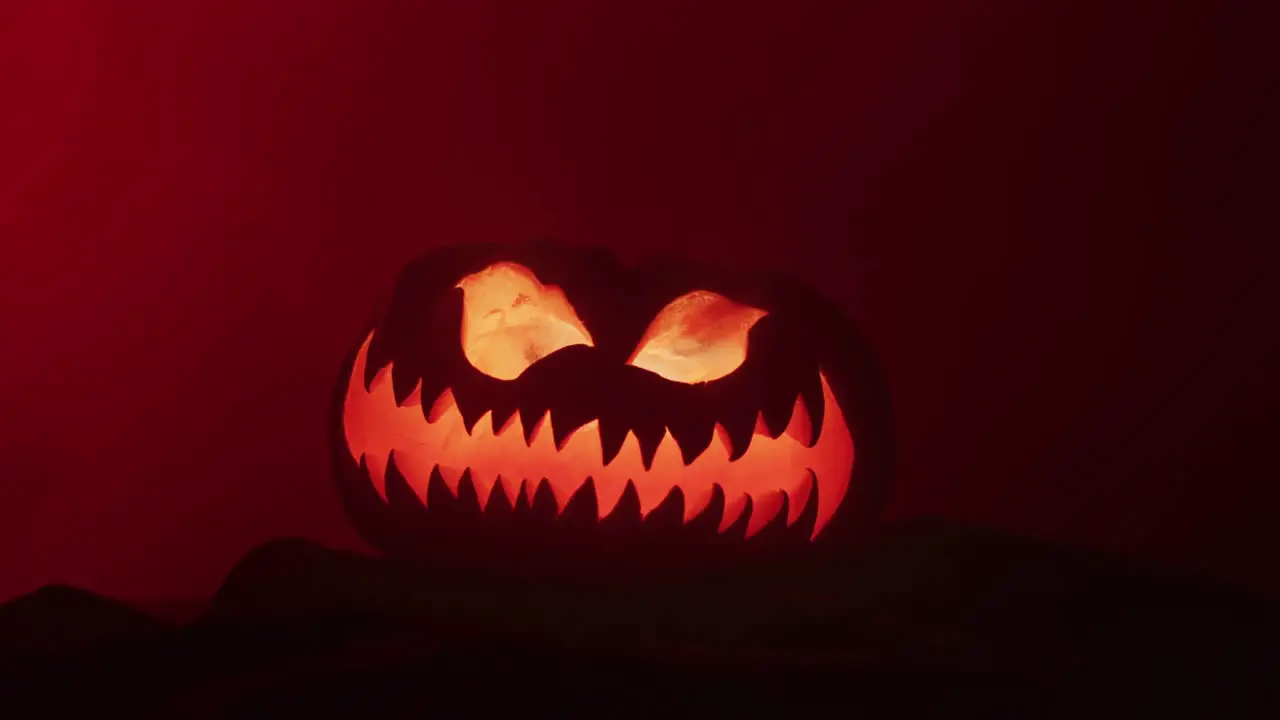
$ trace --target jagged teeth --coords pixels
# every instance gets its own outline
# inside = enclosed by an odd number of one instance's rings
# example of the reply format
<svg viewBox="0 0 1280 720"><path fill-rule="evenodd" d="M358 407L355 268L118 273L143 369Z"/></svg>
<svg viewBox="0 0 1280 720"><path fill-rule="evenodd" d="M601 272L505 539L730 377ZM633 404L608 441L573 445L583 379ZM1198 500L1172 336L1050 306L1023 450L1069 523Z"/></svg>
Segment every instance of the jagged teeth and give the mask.
<svg viewBox="0 0 1280 720"><path fill-rule="evenodd" d="M741 451L737 460L729 462L734 453L732 437L719 422L714 424L712 442L693 462L685 465L678 442L669 430L664 433L647 463L640 438L631 430L626 433L616 452L605 462L603 449L599 453L601 469L644 467L645 473L671 477L686 475L685 481L677 483L685 497L684 521L689 522L706 508L712 497L711 483L690 482L684 470L706 463L736 464L748 455ZM841 475L839 470L817 473L808 470L791 487L779 490L753 489L727 500L719 530L724 533L751 506L751 515L746 532L748 538L763 529L786 506L788 527L798 521L814 490L819 492L819 522L826 523L832 506L844 493L839 480L826 480ZM604 471L592 474L599 516L606 516L615 509L629 481L635 488L642 516L646 516L665 500L673 485L649 482L647 478L625 478ZM513 412L499 427L494 425L492 411L485 412L469 433L459 428L470 439L518 437L522 446L531 449L555 444L552 414L548 409L535 424L531 432L525 434L519 412ZM531 504L542 480L510 481L491 470L473 468L470 475L482 508L486 507L495 484L500 484L513 506L522 492ZM555 449L558 454L575 457L593 455L600 446L599 421L593 420L568 433ZM797 396L786 428L778 437L785 435L806 448L813 444L811 416L802 396ZM458 413L452 390L446 389L437 397L426 417L429 423L438 423L447 415ZM560 511L585 480L575 484L553 479L547 481ZM442 464L432 468L439 472L447 488L456 498L461 477L467 469ZM414 460L416 453L403 453L400 464L406 476L429 475L429 471ZM753 436L770 436L763 414L758 412ZM415 488L426 502L426 482L413 482ZM370 475L382 476L386 469L373 462ZM421 401L414 391L404 405L409 406Z"/></svg>
<svg viewBox="0 0 1280 720"><path fill-rule="evenodd" d="M370 463L370 475L384 477L393 470L410 486L421 501L426 504L429 477L437 473L445 486L456 499L459 495L463 476L470 479L483 513L497 486L513 508L522 494L530 506L544 482L552 492L559 515L572 497L587 481L572 487L547 481L513 480L502 475L442 465L432 465L428 471L409 454L397 455L393 450L383 461ZM808 470L790 491L768 491L757 494L742 493L726 502L718 531L725 532L750 511L745 537L749 538L759 533L787 506L787 526L792 526L808 503L815 484L813 473ZM667 498L673 489L657 484L607 478L599 482L591 477L599 516L606 517L614 511L629 484L637 495L641 517L646 517ZM705 511L714 495L712 486L684 490L683 521L688 523Z"/></svg>
<svg viewBox="0 0 1280 720"><path fill-rule="evenodd" d="M367 391L356 379L365 375L363 352L357 359L347 397L346 439L353 458L363 466L376 490L385 498L388 463L394 452L396 471L425 503L433 470L456 498L463 473L468 473L483 510L498 485L513 507L522 492L531 500L544 476L560 511L590 476L601 518L614 512L628 483L634 486L642 514L648 515L678 486L684 498L684 520L689 523L710 505L716 484L725 492L725 505L718 528L724 533L748 512L746 536L758 534L786 508L786 525L796 524L810 502L817 506L812 537L827 525L846 495L854 457L843 416L825 377L821 375L823 430L816 438L808 403L798 395L784 431L773 437L758 412L753 430L743 448L735 448L730 434L719 422L711 425L711 440L702 452L686 464L679 442L668 429L656 440L642 441L633 430L626 432L616 453L604 463L599 420L592 420L567 433L557 449L551 411L544 412L527 434L524 415L517 410L495 425L493 412L485 412L467 431L452 390L444 388L424 411L421 380L400 403L395 402L389 366L376 373ZM797 472L795 458L802 447L813 454L803 456L808 465L788 482L786 475Z"/></svg>
<svg viewBox="0 0 1280 720"><path fill-rule="evenodd" d="M797 395L788 423L783 432L775 435L768 428L763 413L758 411L751 438L758 436L776 438L786 434L803 446L810 447L814 441L811 417L803 396ZM512 412L505 420L498 422L491 411L486 411L466 434L475 437L477 428L484 427L490 436L498 437L509 433L518 425L523 428L519 412ZM668 429L652 453L645 453L645 446L632 431L628 431L622 443L636 442L637 457L647 470L651 470L652 462L649 458L655 458L663 443L670 442L680 449L679 442ZM427 417L428 423L437 423L446 413L457 410L457 404L451 389L445 388L433 403ZM551 411L547 409L526 436L526 445L532 448L544 432L555 434ZM731 435L718 421L713 428L713 440L717 437L730 449L730 455L740 460L750 448L751 440L746 441L745 447L737 447ZM598 427L599 420L591 420L567 434L556 448L562 451L579 431L588 426ZM420 404L420 383L401 406L408 407ZM613 464L622 453L620 445L618 451L611 454L602 450L605 467Z"/></svg>

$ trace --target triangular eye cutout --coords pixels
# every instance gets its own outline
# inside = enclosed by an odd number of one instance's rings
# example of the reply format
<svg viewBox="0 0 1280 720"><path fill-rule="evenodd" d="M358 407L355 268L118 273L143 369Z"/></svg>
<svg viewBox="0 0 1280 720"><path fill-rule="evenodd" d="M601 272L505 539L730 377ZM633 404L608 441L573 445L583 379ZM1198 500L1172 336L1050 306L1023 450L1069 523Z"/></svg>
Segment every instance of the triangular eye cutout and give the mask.
<svg viewBox="0 0 1280 720"><path fill-rule="evenodd" d="M741 366L746 357L749 329L768 313L758 308L743 305L711 291L697 290L681 296L667 304L651 322L628 364L656 373L667 380L689 384L707 382L727 376Z"/></svg>
<svg viewBox="0 0 1280 720"><path fill-rule="evenodd" d="M499 262L463 278L456 286L464 291L464 307L461 326L461 345L467 360L479 371L497 379L513 380L539 359L559 349L573 345L593 345L593 340L560 288L553 285L543 285L531 270L517 263Z"/></svg>

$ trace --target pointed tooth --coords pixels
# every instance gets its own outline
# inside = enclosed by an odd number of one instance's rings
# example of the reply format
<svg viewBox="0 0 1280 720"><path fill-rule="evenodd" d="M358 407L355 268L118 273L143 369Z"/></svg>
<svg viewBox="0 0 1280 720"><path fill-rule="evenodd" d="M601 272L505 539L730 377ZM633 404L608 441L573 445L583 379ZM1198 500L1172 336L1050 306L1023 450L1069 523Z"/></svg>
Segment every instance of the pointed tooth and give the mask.
<svg viewBox="0 0 1280 720"><path fill-rule="evenodd" d="M724 418L720 425L723 429L729 444L730 452L730 461L735 461L743 456L750 446L757 418L755 415L735 412Z"/></svg>
<svg viewBox="0 0 1280 720"><path fill-rule="evenodd" d="M478 437L482 436L486 433L490 433L493 429L492 411L487 411L483 413L471 427L467 429L469 434Z"/></svg>
<svg viewBox="0 0 1280 720"><path fill-rule="evenodd" d="M707 448L710 444L714 435L715 421L708 415L696 412L691 412L685 417L675 420L668 424L668 429L680 449L682 461L686 466L692 464Z"/></svg>
<svg viewBox="0 0 1280 720"><path fill-rule="evenodd" d="M581 485L581 481L575 484L573 481L554 482L547 478L546 482L552 493L556 504L556 516L559 517L564 511L573 495Z"/></svg>
<svg viewBox="0 0 1280 720"><path fill-rule="evenodd" d="M785 430L786 434L805 447L810 447L813 443L813 429L803 396L797 395L789 422Z"/></svg>
<svg viewBox="0 0 1280 720"><path fill-rule="evenodd" d="M646 472L651 470L659 447L666 434L666 428L660 425L655 428L637 428L632 431L638 441L641 461Z"/></svg>
<svg viewBox="0 0 1280 720"><path fill-rule="evenodd" d="M497 476L492 474L482 472L472 469L470 475L470 479L475 491L481 512L484 512L488 505L493 488L497 480Z"/></svg>
<svg viewBox="0 0 1280 720"><path fill-rule="evenodd" d="M563 450L568 440L583 426L592 421L591 418L584 417L580 419L571 417L561 414L557 420L552 423L552 435L557 450Z"/></svg>
<svg viewBox="0 0 1280 720"><path fill-rule="evenodd" d="M356 392L357 382L363 392L358 393L362 396L369 394L369 383L366 379L366 374L369 366L368 359L368 354L372 336L372 332L365 340L355 354L352 367L351 374L348 380L348 395Z"/></svg>
<svg viewBox="0 0 1280 720"><path fill-rule="evenodd" d="M457 412L456 402L452 390L447 387L436 399L431 406L426 418L429 423L437 423L447 414Z"/></svg>
<svg viewBox="0 0 1280 720"><path fill-rule="evenodd" d="M456 507L469 514L478 514L484 511L472 472L468 467L462 474L458 482L456 497L458 501Z"/></svg>
<svg viewBox="0 0 1280 720"><path fill-rule="evenodd" d="M824 391L826 384L825 378L819 373L815 373L812 379L803 379L800 393L809 423L810 429L809 439L805 446L811 447L817 442L822 430L826 406Z"/></svg>
<svg viewBox="0 0 1280 720"><path fill-rule="evenodd" d="M545 419L548 411L544 409L536 409L529 407L522 407L518 410L518 414L524 433L524 437L526 445L531 445L534 431L539 423Z"/></svg>
<svg viewBox="0 0 1280 720"><path fill-rule="evenodd" d="M552 428L551 415L549 409L545 414L530 425L525 426L525 439L527 447L532 447L536 443L543 441L552 437L551 432Z"/></svg>
<svg viewBox="0 0 1280 720"><path fill-rule="evenodd" d="M375 491L385 504L386 501L385 488L385 475L375 478L375 473L370 463L368 455L362 453L358 459L358 464L361 471L369 481Z"/></svg>
<svg viewBox="0 0 1280 720"><path fill-rule="evenodd" d="M822 471L816 471L817 478L818 510L811 539L816 538L830 521L843 500L848 488L849 482L848 472L843 474L843 479L834 470L826 469Z"/></svg>
<svg viewBox="0 0 1280 720"><path fill-rule="evenodd" d="M560 510L560 515L567 523L565 527L575 527L580 528L593 524L597 519L596 493L592 476L589 476L582 481L573 486Z"/></svg>
<svg viewBox="0 0 1280 720"><path fill-rule="evenodd" d="M511 504L513 511L519 511L522 506L525 511L531 509L531 503L530 498L533 492L526 489L529 484L528 480L522 479L515 482L515 493L514 500Z"/></svg>
<svg viewBox="0 0 1280 720"><path fill-rule="evenodd" d="M563 441L560 451L568 457L580 458L599 458L600 448L597 420L592 420L576 429ZM566 477L561 480L575 490L580 484L581 478Z"/></svg>
<svg viewBox="0 0 1280 720"><path fill-rule="evenodd" d="M658 482L656 478L641 478L637 483L633 478L632 483L638 497L641 517L645 518L664 500L670 491L670 487Z"/></svg>
<svg viewBox="0 0 1280 720"><path fill-rule="evenodd" d="M639 441L633 431L628 431L623 440L622 445L615 457L614 463L618 468L627 469L635 469L641 462L641 453Z"/></svg>
<svg viewBox="0 0 1280 720"><path fill-rule="evenodd" d="M396 403L398 407L413 407L421 404L421 394L422 384L419 379L408 393L402 396L398 390L396 392Z"/></svg>
<svg viewBox="0 0 1280 720"><path fill-rule="evenodd" d="M763 425L763 434L757 428L757 433L775 439L781 435L787 427L794 410L794 400L796 394L794 383L783 383L773 388L766 390L763 403L760 409L760 419Z"/></svg>
<svg viewBox="0 0 1280 720"><path fill-rule="evenodd" d="M617 527L634 527L642 522L639 510L639 503L633 483L624 477L622 481L624 489L616 505L608 516L603 517L601 522Z"/></svg>
<svg viewBox="0 0 1280 720"><path fill-rule="evenodd" d="M495 482L493 487L482 511L482 516L492 519L499 518L509 518L513 510L513 506L510 501L503 488L501 482Z"/></svg>
<svg viewBox="0 0 1280 720"><path fill-rule="evenodd" d="M599 428L601 448L602 464L607 467L618 455L630 431L626 424L610 418L602 417L599 422Z"/></svg>
<svg viewBox="0 0 1280 720"><path fill-rule="evenodd" d="M450 488L440 467L436 466L431 472L428 478L427 490L422 499L424 506L429 507L450 507L457 494L456 490Z"/></svg>
<svg viewBox="0 0 1280 720"><path fill-rule="evenodd" d="M431 481L440 474L440 469L438 465L431 465L431 469L426 472L426 480L422 484L422 488L417 495L422 502L422 507L430 507L431 503Z"/></svg>
<svg viewBox="0 0 1280 720"><path fill-rule="evenodd" d="M542 517L547 510L547 502L551 505L551 519L557 517L561 512L557 498L554 490L546 478L542 478L539 482L526 485L535 489L528 498L530 507L536 517Z"/></svg>
<svg viewBox="0 0 1280 720"><path fill-rule="evenodd" d="M363 375L364 386L367 391L372 391L376 379L390 368L392 354L387 334L383 332L375 332L367 343L366 359Z"/></svg>
<svg viewBox="0 0 1280 720"><path fill-rule="evenodd" d="M518 500L521 490L522 481L510 479L500 474L496 478L495 485L500 487L506 498L510 507L514 508Z"/></svg>
<svg viewBox="0 0 1280 720"><path fill-rule="evenodd" d="M684 494L684 501L683 522L687 524L690 522L707 508L711 502L714 496L714 490L710 487L703 489L697 489L681 490Z"/></svg>
<svg viewBox="0 0 1280 720"><path fill-rule="evenodd" d="M414 393L421 383L419 374L413 371L407 363L392 366L391 372L393 392L397 406L402 407L406 406L408 398Z"/></svg>
<svg viewBox="0 0 1280 720"><path fill-rule="evenodd" d="M538 415L536 410L534 410L522 407L517 410L517 417L519 418L524 435L524 439L526 446L531 445L534 431L541 420L543 416Z"/></svg>
<svg viewBox="0 0 1280 720"><path fill-rule="evenodd" d="M757 415L755 423L752 432L753 436L757 435L767 437L771 437L769 428L768 428L763 411L759 411Z"/></svg>
<svg viewBox="0 0 1280 720"><path fill-rule="evenodd" d="M733 455L733 440L729 432L723 425L716 423L713 429L713 442L710 444L707 452L714 452L716 457L723 457L724 462L729 462ZM704 457L708 459L711 457L703 455L700 459Z"/></svg>
<svg viewBox="0 0 1280 720"><path fill-rule="evenodd" d="M521 419L519 413L513 413L501 427L495 430L495 437L499 437L504 436L510 433L523 437L524 433Z"/></svg>
<svg viewBox="0 0 1280 720"><path fill-rule="evenodd" d="M431 463L429 455L412 446L394 451L394 458L396 467L401 476L412 490L421 498L425 498L430 479L431 470L435 466Z"/></svg>
<svg viewBox="0 0 1280 720"><path fill-rule="evenodd" d="M787 527L793 526L807 506L816 483L816 479L812 470L806 470L803 477L788 493L788 506Z"/></svg>
<svg viewBox="0 0 1280 720"><path fill-rule="evenodd" d="M491 411L491 424L492 432L495 437L504 434L511 426L515 422L519 421L518 415L514 406L509 407L499 407Z"/></svg>
<svg viewBox="0 0 1280 720"><path fill-rule="evenodd" d="M477 397L481 393L469 392L463 387L454 387L453 393L456 406L462 419L464 428L468 434L472 434L475 427L482 417L489 412L489 408L482 406Z"/></svg>
<svg viewBox="0 0 1280 720"><path fill-rule="evenodd" d="M390 366L385 367L375 371L370 371L369 367L366 368L366 374L372 373L372 378L368 384L368 393L373 394L379 391L385 383L389 382Z"/></svg>
<svg viewBox="0 0 1280 720"><path fill-rule="evenodd" d="M626 489L628 482L615 476L606 476L606 479L592 478L596 497L598 518L603 519L613 512Z"/></svg>
<svg viewBox="0 0 1280 720"><path fill-rule="evenodd" d="M362 385L366 393L371 393L380 370L370 362L366 362L362 365L360 373Z"/></svg>
<svg viewBox="0 0 1280 720"><path fill-rule="evenodd" d="M425 508L425 501L420 498L398 466L396 459L396 454L393 450L388 456L385 477L386 498L388 505L401 512L422 512Z"/></svg>
<svg viewBox="0 0 1280 720"><path fill-rule="evenodd" d="M718 423L716 425L716 439L712 442L712 446L707 448L707 452L716 452L716 456L723 455L724 461L729 462L739 459L746 450L745 446L740 453L736 450L732 435L725 426Z"/></svg>
<svg viewBox="0 0 1280 720"><path fill-rule="evenodd" d="M815 538L828 524L843 501L849 488L855 456L855 449L848 431L822 432L814 446L816 460L811 467L816 477L817 511L811 539ZM841 410L825 378L821 377L824 402L828 410L827 425L832 428L847 427Z"/></svg>
<svg viewBox="0 0 1280 720"><path fill-rule="evenodd" d="M726 492L726 499L724 508L718 531L720 533L724 533L736 523L746 509L750 497L745 493L741 493L734 497L730 498Z"/></svg>
<svg viewBox="0 0 1280 720"><path fill-rule="evenodd" d="M366 452L362 460L363 465L375 489L381 498L386 502L386 472L389 456L389 452Z"/></svg>
<svg viewBox="0 0 1280 720"><path fill-rule="evenodd" d="M438 465L436 469L444 483L454 497L456 498L458 494L458 483L465 469L454 468Z"/></svg>
<svg viewBox="0 0 1280 720"><path fill-rule="evenodd" d="M745 539L755 535L765 528L771 521L775 519L785 504L786 496L782 491L768 491L752 499L752 510L745 535Z"/></svg>
<svg viewBox="0 0 1280 720"><path fill-rule="evenodd" d="M656 467L664 474L672 478L679 478L684 465L681 458L679 446L669 431L664 431L655 449L653 462L651 468Z"/></svg>
<svg viewBox="0 0 1280 720"><path fill-rule="evenodd" d="M406 401L407 406L418 408L424 421L433 422L432 412L436 403L447 388L438 382L432 383L425 380L420 382L417 392L418 402Z"/></svg>
<svg viewBox="0 0 1280 720"><path fill-rule="evenodd" d="M459 410L464 428L468 435L474 434L474 430L484 416L490 413L487 411L479 415L470 415L463 413L463 408L459 406Z"/></svg>

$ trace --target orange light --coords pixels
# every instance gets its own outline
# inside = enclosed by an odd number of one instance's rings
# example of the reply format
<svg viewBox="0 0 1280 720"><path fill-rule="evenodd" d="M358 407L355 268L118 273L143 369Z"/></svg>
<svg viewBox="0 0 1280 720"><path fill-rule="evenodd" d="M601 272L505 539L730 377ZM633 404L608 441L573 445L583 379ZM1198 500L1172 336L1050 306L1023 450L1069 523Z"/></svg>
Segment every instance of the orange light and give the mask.
<svg viewBox="0 0 1280 720"><path fill-rule="evenodd" d="M676 298L661 310L646 330L638 347L629 362L634 366L651 371L668 380L690 384L712 381L727 376L745 361L749 329L767 313L763 310L739 304L714 292L697 290Z"/></svg>
<svg viewBox="0 0 1280 720"><path fill-rule="evenodd" d="M543 285L529 269L514 263L497 263L462 279L456 286L464 290L464 308L461 327L461 343L466 358L478 370L497 379L513 380L539 359L561 348L573 345L593 345L592 338L561 290L553 285Z"/></svg>
<svg viewBox="0 0 1280 720"><path fill-rule="evenodd" d="M455 495L461 474L468 469L483 507L497 484L513 505L521 490L531 496L539 480L546 478L560 510L589 477L593 479L601 519L613 510L630 480L638 493L642 515L651 512L673 488L680 488L685 499L684 518L687 523L708 506L715 484L722 488L726 501L719 531L725 531L744 513L749 497L753 508L746 533L748 537L762 530L780 511L784 495L790 497L787 524L795 523L808 501L813 487L819 492L813 538L826 526L847 493L854 456L853 441L842 411L823 375L824 421L820 437L813 443L810 421L803 401L798 397L788 428L776 438L770 438L760 417L747 451L731 463L729 435L718 424L710 446L687 466L669 431L663 436L650 469L644 468L636 435L628 434L619 454L604 466L597 421L589 422L570 435L558 450L554 442L549 413L538 422L528 444L517 412L503 427L494 428L491 414L484 415L468 434L449 389L433 401L428 417L424 417L418 389L397 407L391 380L391 364L379 371L367 392L362 381L371 334L357 355L349 383L344 412L344 427L349 450L357 462L364 457L375 489L385 498L385 475L389 456L394 450L396 466L425 504L430 473L436 466Z"/></svg>

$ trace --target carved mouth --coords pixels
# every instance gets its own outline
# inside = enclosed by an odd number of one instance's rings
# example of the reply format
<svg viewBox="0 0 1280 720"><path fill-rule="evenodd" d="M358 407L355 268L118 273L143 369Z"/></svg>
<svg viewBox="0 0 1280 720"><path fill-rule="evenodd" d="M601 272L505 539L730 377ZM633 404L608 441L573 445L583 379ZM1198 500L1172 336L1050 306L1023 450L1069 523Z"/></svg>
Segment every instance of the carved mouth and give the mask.
<svg viewBox="0 0 1280 720"><path fill-rule="evenodd" d="M799 395L785 430L773 437L760 416L745 449L734 448L729 434L717 423L711 444L686 464L676 438L667 430L653 452L644 452L634 433L628 433L617 455L605 462L597 420L588 421L556 443L550 411L526 434L518 412L496 429L488 412L468 431L448 388L425 409L417 389L401 403L396 402L391 377L392 364L379 370L367 391L363 383L371 334L356 357L344 405L344 431L349 451L357 463L364 459L371 483L386 502L386 470L393 452L396 467L425 505L431 472L436 469L455 496L461 476L468 471L483 510L493 492L502 491L513 506L522 492L531 500L541 480L549 485L559 509L591 478L601 519L612 513L628 484L633 485L643 517L656 508L675 487L683 494L686 524L708 508L717 484L726 498L718 530L725 533L751 506L745 537L759 533L787 506L787 526L795 524L816 491L817 510L811 540L827 526L848 491L854 459L853 437L825 376L820 373L824 406L820 436L813 439L809 409Z"/></svg>

